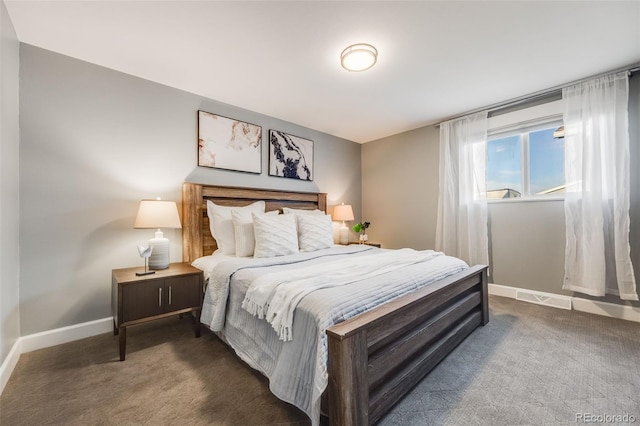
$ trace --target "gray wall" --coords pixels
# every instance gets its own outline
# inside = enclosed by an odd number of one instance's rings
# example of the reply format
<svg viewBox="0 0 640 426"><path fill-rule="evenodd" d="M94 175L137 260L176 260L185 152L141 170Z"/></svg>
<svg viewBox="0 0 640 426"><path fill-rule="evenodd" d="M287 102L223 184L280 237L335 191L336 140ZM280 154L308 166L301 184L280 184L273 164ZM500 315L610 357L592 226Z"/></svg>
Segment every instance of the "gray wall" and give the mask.
<svg viewBox="0 0 640 426"><path fill-rule="evenodd" d="M372 222L370 238L389 248L410 247L418 249L433 249L435 245L435 232L437 219L439 130L434 125L364 144L362 150L363 216ZM489 203L490 258L492 269L492 281L498 284L559 294L575 294L563 290L565 229L563 202L559 201ZM640 170L637 166L640 162L640 73L631 79L629 110L632 164L631 187L631 233L632 257L638 282L640 282ZM622 302L616 297L597 298L612 303L639 305L639 303ZM586 295L575 293L579 297L590 298Z"/></svg>
<svg viewBox="0 0 640 426"><path fill-rule="evenodd" d="M439 129L429 126L364 144L362 148L362 165L363 219L372 223L368 231L369 241L381 243L385 248L412 247L418 249L433 249L435 242L435 225L437 218L438 184Z"/></svg>
<svg viewBox="0 0 640 426"><path fill-rule="evenodd" d="M360 145L273 118L211 100L27 45L21 44L20 124L21 128L20 170L20 206L22 214L20 228L20 311L22 336L110 316L110 269L141 265L135 245L147 243L154 231L131 229L140 199L158 196L180 202L182 181L224 185L327 192L329 205L344 201L353 205L355 213L359 216L361 195ZM256 175L197 167L197 109L204 110L262 125L264 137L271 128L314 140L314 182L305 182L267 176L267 159L264 147L262 175ZM164 233L171 240L171 261L181 261L181 234L179 230L169 230Z"/></svg>
<svg viewBox="0 0 640 426"><path fill-rule="evenodd" d="M19 104L18 90L19 82L19 43L3 1L0 1L0 133L0 365L4 360L20 335L19 298L19 260L18 207L19 201L18 186L19 124L18 120Z"/></svg>
<svg viewBox="0 0 640 426"><path fill-rule="evenodd" d="M563 281L564 271L565 226L564 221L564 209L562 201L533 201L531 202L506 202L489 204L490 242L490 258L492 270L491 281L498 284L559 294L572 294L561 289Z"/></svg>

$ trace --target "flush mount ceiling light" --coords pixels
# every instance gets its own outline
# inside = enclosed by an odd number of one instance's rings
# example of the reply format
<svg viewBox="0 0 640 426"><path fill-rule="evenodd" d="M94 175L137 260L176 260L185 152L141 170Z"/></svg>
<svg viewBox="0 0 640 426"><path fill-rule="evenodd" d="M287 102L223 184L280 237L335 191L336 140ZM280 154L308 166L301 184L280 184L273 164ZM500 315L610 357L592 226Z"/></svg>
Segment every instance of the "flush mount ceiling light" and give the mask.
<svg viewBox="0 0 640 426"><path fill-rule="evenodd" d="M342 67L351 72L361 72L370 69L376 62L378 53L375 47L369 44L360 43L351 45L342 51L341 56L341 63Z"/></svg>

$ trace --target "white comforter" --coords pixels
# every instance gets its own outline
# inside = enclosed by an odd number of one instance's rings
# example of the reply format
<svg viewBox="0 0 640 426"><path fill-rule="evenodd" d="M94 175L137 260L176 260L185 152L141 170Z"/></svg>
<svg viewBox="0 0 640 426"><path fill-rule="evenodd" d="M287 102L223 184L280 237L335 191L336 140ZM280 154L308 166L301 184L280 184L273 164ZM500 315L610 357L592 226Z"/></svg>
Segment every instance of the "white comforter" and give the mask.
<svg viewBox="0 0 640 426"><path fill-rule="evenodd" d="M393 257L391 250L374 249L368 246L337 246L326 250L267 259L240 258L222 262L209 271L210 280L204 300L201 321L224 339L243 360L269 378L271 392L278 397L300 408L311 418L313 426L319 424L321 395L327 384L327 353L326 328L372 308L467 268L463 261L430 251L420 252L403 250L401 257L414 258L400 268L393 268L393 261L381 261L377 274L367 273L366 279L355 280L351 277L348 285L323 285L311 292L302 291L303 295L299 300L291 318L292 341L282 341L269 323L251 314L241 306L252 283L269 273L281 281L287 270L294 270L297 276L302 276L299 271L315 269L336 271L331 263L368 264L354 259L369 257L380 260L385 256Z"/></svg>

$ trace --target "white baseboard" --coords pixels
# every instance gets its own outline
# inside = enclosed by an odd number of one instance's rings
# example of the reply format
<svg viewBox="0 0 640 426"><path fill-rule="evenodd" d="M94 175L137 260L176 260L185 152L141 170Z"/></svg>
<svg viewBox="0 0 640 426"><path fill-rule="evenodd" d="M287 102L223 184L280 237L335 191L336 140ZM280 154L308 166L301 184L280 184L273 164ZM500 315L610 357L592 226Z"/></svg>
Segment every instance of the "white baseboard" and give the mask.
<svg viewBox="0 0 640 426"><path fill-rule="evenodd" d="M7 356L0 366L0 395L1 395L19 359L21 352L21 342L19 337L13 345Z"/></svg>
<svg viewBox="0 0 640 426"><path fill-rule="evenodd" d="M612 303L599 301L589 300L577 297L573 297L542 292L538 292L527 290L529 292L536 293L545 296L556 297L562 299L570 299L573 310L637 322L640 322L640 308L627 305L620 305ZM489 294L504 297L515 299L517 298L518 291L523 291L520 288L495 284L488 284Z"/></svg>
<svg viewBox="0 0 640 426"><path fill-rule="evenodd" d="M494 295L504 297L515 299L517 292L518 288L507 286L495 284L488 284L488 290L490 295Z"/></svg>
<svg viewBox="0 0 640 426"><path fill-rule="evenodd" d="M607 302L602 302L573 297L573 306L575 310L610 317L622 319L636 322L640 322L640 308L627 305L620 305Z"/></svg>
<svg viewBox="0 0 640 426"><path fill-rule="evenodd" d="M113 330L113 317L101 319L47 331L33 334L21 337L22 348L21 353L25 353L40 349L49 347L105 333Z"/></svg>
<svg viewBox="0 0 640 426"><path fill-rule="evenodd" d="M2 393L19 359L20 354L69 342L113 331L113 318L111 317L74 325L20 337L14 344L8 355L0 367L0 394Z"/></svg>

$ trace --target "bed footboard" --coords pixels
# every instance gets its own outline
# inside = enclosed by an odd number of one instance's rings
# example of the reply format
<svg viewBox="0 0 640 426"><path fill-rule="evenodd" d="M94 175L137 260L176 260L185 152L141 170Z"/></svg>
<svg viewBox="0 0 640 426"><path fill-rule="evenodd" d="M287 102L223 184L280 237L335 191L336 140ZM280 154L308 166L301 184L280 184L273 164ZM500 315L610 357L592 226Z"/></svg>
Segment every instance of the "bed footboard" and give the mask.
<svg viewBox="0 0 640 426"><path fill-rule="evenodd" d="M329 373L328 394L330 425L351 426L374 424L478 326L487 324L489 320L487 274L487 266L475 266L422 289L385 304L327 329L328 341L328 369Z"/></svg>

